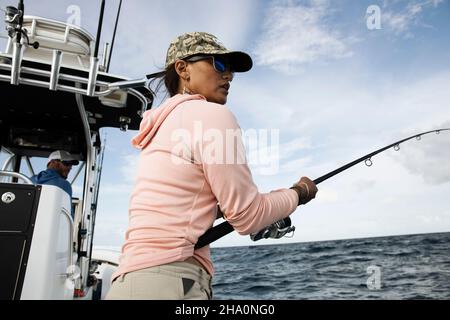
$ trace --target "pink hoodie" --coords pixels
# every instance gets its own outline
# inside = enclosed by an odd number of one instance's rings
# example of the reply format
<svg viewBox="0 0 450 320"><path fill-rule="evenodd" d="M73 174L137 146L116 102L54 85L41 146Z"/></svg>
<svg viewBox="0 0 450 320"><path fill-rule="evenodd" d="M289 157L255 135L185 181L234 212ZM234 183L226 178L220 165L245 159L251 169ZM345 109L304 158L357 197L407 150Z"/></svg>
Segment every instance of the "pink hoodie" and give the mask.
<svg viewBox="0 0 450 320"><path fill-rule="evenodd" d="M211 227L216 219L216 209L219 202L225 219L241 234L246 235L258 231L276 221L286 217L297 209L298 197L296 191L289 189L279 189L266 194L259 193L246 162L240 128L234 116L226 106L208 102L201 95L183 95L179 94L167 100L158 108L145 112L138 135L132 139L132 144L141 150L135 186L131 196L129 208L129 223L118 269L112 278L133 271L176 261L183 261L192 255L212 276L214 271L208 246L193 251L199 237ZM216 138L226 136L231 131L237 133L235 145ZM237 149L237 153L231 162L223 155Z"/></svg>

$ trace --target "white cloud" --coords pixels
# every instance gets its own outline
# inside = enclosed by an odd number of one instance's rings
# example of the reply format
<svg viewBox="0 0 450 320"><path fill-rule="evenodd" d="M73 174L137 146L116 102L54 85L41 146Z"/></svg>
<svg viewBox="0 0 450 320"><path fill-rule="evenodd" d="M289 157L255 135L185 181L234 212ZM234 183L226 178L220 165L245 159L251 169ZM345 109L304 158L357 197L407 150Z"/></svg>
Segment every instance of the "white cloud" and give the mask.
<svg viewBox="0 0 450 320"><path fill-rule="evenodd" d="M302 157L297 159L292 159L286 163L285 163L281 166L280 171L278 174L283 174L299 172L301 168L307 167L305 166L312 161L310 157Z"/></svg>
<svg viewBox="0 0 450 320"><path fill-rule="evenodd" d="M355 189L359 191L364 191L372 189L375 185L376 184L376 180L361 179L355 182Z"/></svg>
<svg viewBox="0 0 450 320"><path fill-rule="evenodd" d="M320 192L318 192L314 201L321 203L330 203L337 202L339 199L339 193L335 190L332 189L328 187L320 187Z"/></svg>
<svg viewBox="0 0 450 320"><path fill-rule="evenodd" d="M442 184L450 182L450 131L442 131L438 137L434 134L427 135L422 137L420 142L408 143L401 147L401 153L395 154L395 158L406 167L409 172L421 176L426 183L431 184ZM438 128L450 128L450 122L448 122Z"/></svg>
<svg viewBox="0 0 450 320"><path fill-rule="evenodd" d="M103 183L101 184L100 193L101 197L113 197L113 198L118 196L129 195L131 192L132 188L132 184L124 183ZM120 181L124 181L126 179L120 179Z"/></svg>
<svg viewBox="0 0 450 320"><path fill-rule="evenodd" d="M109 212L109 215L105 216L99 216L96 220L96 226L94 238L94 242L96 246L111 246L118 247L122 245L125 238L125 234L128 222L128 215L121 212L117 213Z"/></svg>
<svg viewBox="0 0 450 320"><path fill-rule="evenodd" d="M385 7L382 11L381 17L382 23L382 27L393 32L397 36L403 36L407 38L410 38L414 36L411 30L413 26L427 26L422 20L422 14L424 10L438 7L444 0L427 0L418 2L417 1L411 2L407 2L406 7L402 11L398 12L391 10L385 9L390 6L387 2Z"/></svg>
<svg viewBox="0 0 450 320"><path fill-rule="evenodd" d="M122 160L123 164L120 168L120 172L121 172L123 177L123 181L124 181L130 184L135 182L137 171L139 159L139 154L129 154L127 155L122 156Z"/></svg>
<svg viewBox="0 0 450 320"><path fill-rule="evenodd" d="M327 26L325 19L328 14L329 6L327 1L310 1L308 6L296 4L292 1L274 1L267 11L264 26L264 33L257 42L254 52L257 63L264 66L268 66L276 70L290 74L300 71L303 65L315 62L349 57L353 54L347 42L335 29L335 27Z"/></svg>
<svg viewBox="0 0 450 320"><path fill-rule="evenodd" d="M183 33L193 31L202 31L209 32L217 36L226 47L235 50L245 50L251 23L252 12L259 2L255 0L242 1L238 0L222 1L208 1L194 0L189 2L178 0L165 1L161 0L152 1L150 6L148 1L124 1L117 37L116 49L113 55L111 65L112 71L138 77L149 73L158 71L164 67L166 52L170 42L177 36Z"/></svg>
<svg viewBox="0 0 450 320"><path fill-rule="evenodd" d="M247 152L247 160L250 167L254 174L269 175L278 175L296 171L310 161L310 159L303 157L293 160L295 154L301 151L301 150L310 148L310 142L305 138L296 138L284 143L280 143L279 134L280 129L274 132L264 129L259 131L259 135L258 136L246 134L249 130L244 130L243 133L244 144Z"/></svg>
<svg viewBox="0 0 450 320"><path fill-rule="evenodd" d="M447 209L449 203L447 195L449 191L450 184L435 186L424 185L421 181L421 177L412 174L400 163L391 157L381 154L376 159L373 167L367 168L363 165L358 165L342 174L319 185L319 191L315 200L303 207L299 207L296 213L291 216L293 223L297 229L294 241L304 241L347 238L351 235L357 237L449 231L450 225L449 213ZM362 181L376 181L370 189L362 190L358 189Z"/></svg>

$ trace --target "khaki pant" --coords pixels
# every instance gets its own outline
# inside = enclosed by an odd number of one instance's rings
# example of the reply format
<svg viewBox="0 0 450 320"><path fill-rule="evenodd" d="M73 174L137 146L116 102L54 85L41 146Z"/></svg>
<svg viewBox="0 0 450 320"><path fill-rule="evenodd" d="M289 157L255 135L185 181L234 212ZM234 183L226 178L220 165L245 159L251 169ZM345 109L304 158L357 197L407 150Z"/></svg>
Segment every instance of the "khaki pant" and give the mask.
<svg viewBox="0 0 450 320"><path fill-rule="evenodd" d="M108 293L106 299L109 300L203 300L208 300L212 298L211 276L202 268L191 263L183 262L174 262L167 264L148 268L132 272L122 275L114 280Z"/></svg>

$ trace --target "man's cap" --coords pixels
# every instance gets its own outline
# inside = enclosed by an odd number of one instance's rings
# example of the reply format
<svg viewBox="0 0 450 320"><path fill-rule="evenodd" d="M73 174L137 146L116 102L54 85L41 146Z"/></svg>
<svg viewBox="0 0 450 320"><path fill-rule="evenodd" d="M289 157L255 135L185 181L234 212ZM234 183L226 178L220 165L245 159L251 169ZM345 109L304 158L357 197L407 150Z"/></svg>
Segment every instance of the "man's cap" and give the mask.
<svg viewBox="0 0 450 320"><path fill-rule="evenodd" d="M78 165L79 163L79 161L72 155L68 152L63 150L58 150L51 153L48 158L48 162L50 162L52 160L58 160L62 161L67 162L73 165Z"/></svg>
<svg viewBox="0 0 450 320"><path fill-rule="evenodd" d="M252 68L253 64L251 57L246 53L239 51L231 51L225 48L214 35L204 32L191 32L178 36L175 40L171 42L167 52L165 68L166 69L178 60L180 60L197 55L225 55L228 59L234 72L244 72L248 71Z"/></svg>

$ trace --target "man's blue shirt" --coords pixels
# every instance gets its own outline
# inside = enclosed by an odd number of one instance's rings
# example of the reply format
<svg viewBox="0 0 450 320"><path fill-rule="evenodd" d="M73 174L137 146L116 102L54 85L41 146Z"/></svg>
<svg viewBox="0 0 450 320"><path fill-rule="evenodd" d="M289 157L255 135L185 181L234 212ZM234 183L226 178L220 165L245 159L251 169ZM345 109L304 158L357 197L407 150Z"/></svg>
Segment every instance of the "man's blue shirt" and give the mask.
<svg viewBox="0 0 450 320"><path fill-rule="evenodd" d="M52 169L48 169L44 171L43 171L38 174L33 176L31 179L33 183L40 184L53 185L58 187L62 189L69 194L70 198L72 198L72 191L71 184L60 175L56 170Z"/></svg>
<svg viewBox="0 0 450 320"><path fill-rule="evenodd" d="M31 177L32 182L36 184L41 184L57 186L69 194L71 200L72 198L72 189L71 184L60 175L56 170L52 169L48 169L44 171L43 171L38 174ZM71 214L73 219L74 214L72 210Z"/></svg>

